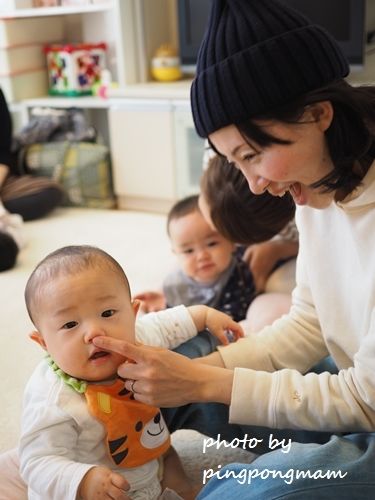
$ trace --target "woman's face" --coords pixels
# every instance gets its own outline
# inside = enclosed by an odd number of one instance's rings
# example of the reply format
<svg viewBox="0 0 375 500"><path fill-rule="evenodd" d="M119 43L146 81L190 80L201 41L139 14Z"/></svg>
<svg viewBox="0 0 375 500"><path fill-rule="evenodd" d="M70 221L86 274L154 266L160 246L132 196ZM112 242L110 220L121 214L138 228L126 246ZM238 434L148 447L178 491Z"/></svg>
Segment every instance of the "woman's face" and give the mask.
<svg viewBox="0 0 375 500"><path fill-rule="evenodd" d="M255 194L260 194L267 190L271 195L282 196L286 191L290 192L296 204L301 205L308 205L315 208L324 208L330 204L334 197L334 193L322 193L322 188L314 189L309 186L327 175L333 168L324 133L331 123L333 112L331 104L327 101L308 107L299 124L288 124L269 120L256 123L277 138L290 141L290 145L273 143L265 148L254 144L250 145L242 136L236 126L232 125L217 130L208 137L217 151L227 157L228 161L241 170L248 182L251 191Z"/></svg>

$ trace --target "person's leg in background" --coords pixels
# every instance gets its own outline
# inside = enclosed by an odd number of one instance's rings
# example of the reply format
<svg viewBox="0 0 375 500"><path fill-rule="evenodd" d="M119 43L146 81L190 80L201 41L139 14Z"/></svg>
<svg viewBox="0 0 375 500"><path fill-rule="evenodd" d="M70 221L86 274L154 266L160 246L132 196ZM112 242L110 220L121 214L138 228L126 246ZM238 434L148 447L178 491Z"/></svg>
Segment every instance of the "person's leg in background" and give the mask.
<svg viewBox="0 0 375 500"><path fill-rule="evenodd" d="M276 268L271 274L267 280L264 293L259 294L252 302L248 309L247 316L243 324L245 331L254 333L259 331L264 327L272 323L284 314L289 312L291 305L291 295L292 291L295 286L295 271L296 259L292 258Z"/></svg>
<svg viewBox="0 0 375 500"><path fill-rule="evenodd" d="M9 212L21 215L24 221L28 221L38 219L43 217L46 215L59 205L60 205L63 199L63 190L58 186L52 185L51 181L51 186L43 188L42 190L32 193L10 198L4 198L3 201L4 206Z"/></svg>
<svg viewBox="0 0 375 500"><path fill-rule="evenodd" d="M288 313L291 305L291 295L284 293L262 293L255 298L251 304L248 310L246 319L241 323L245 331L253 333L258 332L268 325L272 324L277 319L283 315Z"/></svg>
<svg viewBox="0 0 375 500"><path fill-rule="evenodd" d="M0 231L0 272L8 270L14 267L16 262L19 251L18 245L12 237L8 234L4 232Z"/></svg>

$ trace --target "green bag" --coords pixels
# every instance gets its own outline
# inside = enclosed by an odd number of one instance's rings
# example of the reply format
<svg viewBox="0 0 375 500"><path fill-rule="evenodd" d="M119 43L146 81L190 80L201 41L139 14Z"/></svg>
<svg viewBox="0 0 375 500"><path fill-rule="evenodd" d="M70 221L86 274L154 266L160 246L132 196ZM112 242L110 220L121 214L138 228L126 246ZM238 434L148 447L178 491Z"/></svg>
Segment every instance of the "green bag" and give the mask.
<svg viewBox="0 0 375 500"><path fill-rule="evenodd" d="M116 204L112 181L111 168L108 149L105 145L86 142L74 142L65 141L61 142L36 143L27 147L23 160L27 171L33 175L46 176L54 179L61 185L66 195L64 203L65 206L74 206L98 208L114 208Z"/></svg>

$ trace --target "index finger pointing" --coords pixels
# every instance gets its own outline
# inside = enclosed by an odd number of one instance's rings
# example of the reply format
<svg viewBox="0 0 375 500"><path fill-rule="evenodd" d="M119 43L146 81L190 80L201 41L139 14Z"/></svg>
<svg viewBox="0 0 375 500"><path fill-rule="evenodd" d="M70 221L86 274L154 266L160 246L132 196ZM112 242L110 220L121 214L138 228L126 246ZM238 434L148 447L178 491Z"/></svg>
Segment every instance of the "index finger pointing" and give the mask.
<svg viewBox="0 0 375 500"><path fill-rule="evenodd" d="M96 347L109 351L115 352L120 354L136 362L142 361L143 357L142 352L140 348L126 341L120 340L105 336L99 336L94 338L93 337L93 342Z"/></svg>

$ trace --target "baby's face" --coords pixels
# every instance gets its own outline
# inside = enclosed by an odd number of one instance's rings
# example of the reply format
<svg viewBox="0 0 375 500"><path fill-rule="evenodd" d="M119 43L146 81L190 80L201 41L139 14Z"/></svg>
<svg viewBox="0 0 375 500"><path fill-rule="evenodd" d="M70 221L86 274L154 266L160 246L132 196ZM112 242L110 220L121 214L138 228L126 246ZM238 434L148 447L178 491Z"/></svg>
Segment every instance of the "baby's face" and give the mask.
<svg viewBox="0 0 375 500"><path fill-rule="evenodd" d="M122 278L113 271L107 268L91 268L86 270L58 277L52 280L43 287L42 296L35 304L35 322L39 332L32 337L46 349L52 358L63 371L76 378L91 381L98 381L110 378L116 374L118 366L126 359L117 353L107 353L95 347L92 341L97 336L103 335L131 342L135 342L135 307L131 302L128 289Z"/></svg>
<svg viewBox="0 0 375 500"><path fill-rule="evenodd" d="M228 267L231 261L234 245L222 236L207 223L202 215L199 211L195 211L177 219L173 219L170 223L169 232L173 250L176 254L182 269L185 274L200 283L211 283L217 279Z"/></svg>

